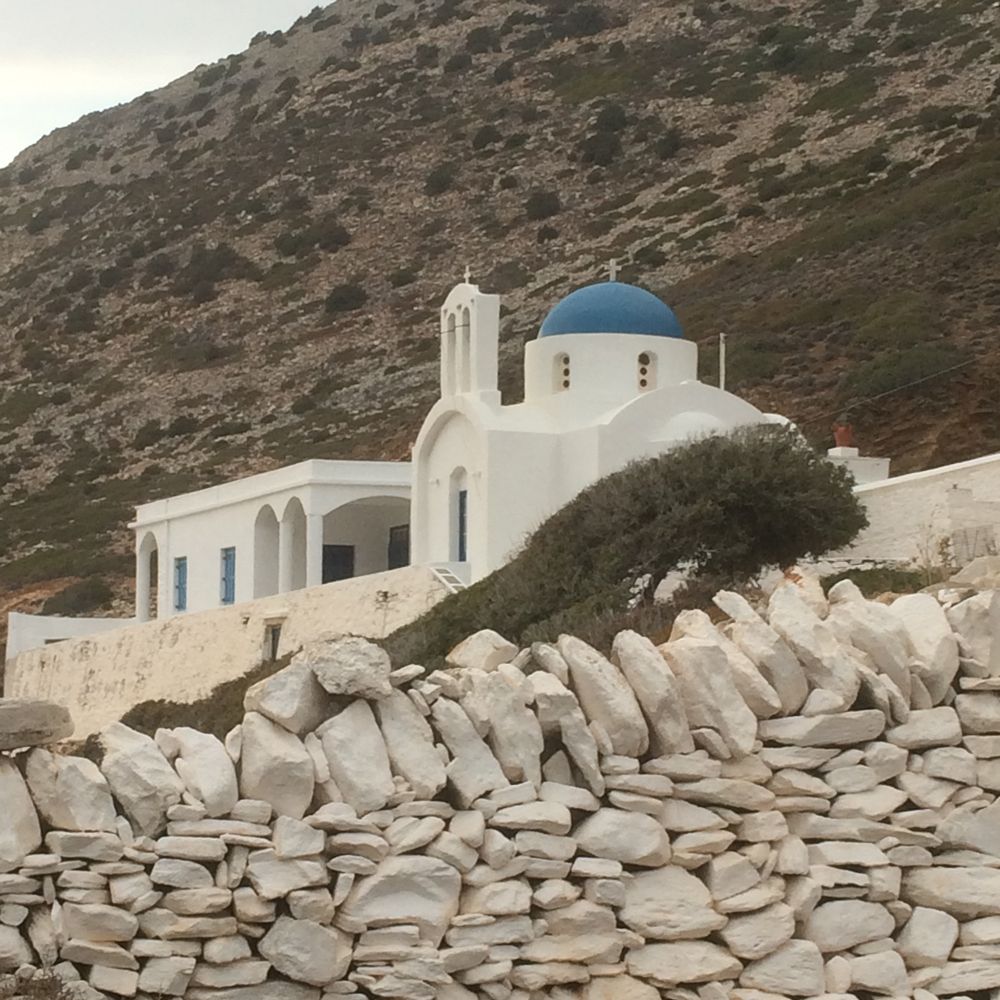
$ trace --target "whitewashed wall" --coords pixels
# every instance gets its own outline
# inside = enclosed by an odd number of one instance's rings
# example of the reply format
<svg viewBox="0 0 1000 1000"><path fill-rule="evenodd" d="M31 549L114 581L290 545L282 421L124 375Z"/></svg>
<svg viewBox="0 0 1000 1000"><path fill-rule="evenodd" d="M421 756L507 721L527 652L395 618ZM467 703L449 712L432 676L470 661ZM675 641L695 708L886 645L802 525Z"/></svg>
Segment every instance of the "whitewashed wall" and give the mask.
<svg viewBox="0 0 1000 1000"><path fill-rule="evenodd" d="M449 592L429 568L409 567L219 609L133 625L110 632L30 650L7 662L4 695L11 698L40 698L71 706L78 738L107 726L135 704L152 699L195 701L223 682L244 675L249 666L263 660L267 624L283 620L279 654L299 648L305 641L349 633L378 639L420 615Z"/></svg>

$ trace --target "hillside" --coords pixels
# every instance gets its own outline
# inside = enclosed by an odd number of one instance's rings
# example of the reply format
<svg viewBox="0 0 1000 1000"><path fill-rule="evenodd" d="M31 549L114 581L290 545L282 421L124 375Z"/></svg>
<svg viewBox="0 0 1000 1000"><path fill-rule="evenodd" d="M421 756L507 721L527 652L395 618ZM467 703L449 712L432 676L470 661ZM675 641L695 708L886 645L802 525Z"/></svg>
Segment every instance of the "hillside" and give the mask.
<svg viewBox="0 0 1000 1000"><path fill-rule="evenodd" d="M518 397L520 348L555 298L597 275L610 256L628 262L623 276L662 293L703 348L703 373L714 372L716 334L731 335L731 386L762 407L785 413L821 442L834 415L848 407L867 449L893 454L899 472L1000 448L1000 369L992 341L1000 327L999 26L992 0L817 2L573 3L563 0L342 0L230 57L118 108L87 117L28 148L0 177L0 581L9 603L74 574L104 574L124 598L130 566L126 519L136 503L308 457L404 458L437 385L436 306L467 263L483 289L504 294L503 381L507 400ZM945 369L956 370L870 404L860 402Z"/></svg>

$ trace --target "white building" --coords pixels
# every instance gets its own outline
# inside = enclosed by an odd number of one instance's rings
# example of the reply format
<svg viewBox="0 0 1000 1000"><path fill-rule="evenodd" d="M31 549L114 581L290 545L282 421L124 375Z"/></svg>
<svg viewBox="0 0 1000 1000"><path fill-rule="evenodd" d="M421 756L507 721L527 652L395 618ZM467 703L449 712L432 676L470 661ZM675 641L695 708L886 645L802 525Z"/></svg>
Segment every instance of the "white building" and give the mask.
<svg viewBox="0 0 1000 1000"><path fill-rule="evenodd" d="M635 460L660 454L689 438L750 424L786 422L698 378L698 345L685 339L674 312L650 292L613 280L583 287L556 304L543 323L538 337L524 347L524 402L503 406L498 388L499 297L483 293L467 280L453 288L441 311L440 398L426 417L409 463L310 461L139 507L134 522L136 561L136 619L121 620L11 616L7 657L56 641L191 612L204 612L411 565L429 569L439 584L452 589L485 576L508 561L536 527L590 484ZM888 460L863 458L853 447L832 448L830 457L853 473L873 525L841 559L910 562L940 537L971 555L994 548L995 527L1000 528L1000 455L899 479L888 479ZM357 603L350 616L381 614L378 596L387 592L381 582ZM932 542L916 546L913 525L927 520Z"/></svg>
<svg viewBox="0 0 1000 1000"><path fill-rule="evenodd" d="M409 565L410 464L406 463L313 460L138 507L133 524L136 546L136 616L139 621L225 606Z"/></svg>
<svg viewBox="0 0 1000 1000"><path fill-rule="evenodd" d="M592 483L637 459L658 455L690 437L762 422L784 422L719 388L698 381L698 346L685 338L671 309L648 291L614 280L582 287L558 303L543 322L538 338L526 344L524 359L524 402L502 406L497 384L499 299L468 283L458 285L445 301L441 318L441 397L425 420L413 451L412 556L416 563L450 564L461 578L474 581L502 566L540 523Z"/></svg>

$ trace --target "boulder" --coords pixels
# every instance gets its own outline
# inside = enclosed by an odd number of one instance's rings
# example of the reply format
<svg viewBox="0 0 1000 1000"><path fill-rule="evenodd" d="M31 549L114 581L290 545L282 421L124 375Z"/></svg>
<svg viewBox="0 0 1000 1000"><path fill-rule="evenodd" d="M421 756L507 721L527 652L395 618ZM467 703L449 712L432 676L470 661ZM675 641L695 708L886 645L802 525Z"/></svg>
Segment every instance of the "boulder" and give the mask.
<svg viewBox="0 0 1000 1000"><path fill-rule="evenodd" d="M0 874L18 868L25 856L36 850L42 842L41 830L37 814L26 783L11 760L0 757L0 802L2 806L2 817L0 821Z"/></svg>
<svg viewBox="0 0 1000 1000"><path fill-rule="evenodd" d="M816 908L808 917L805 924L805 936L824 953L846 951L859 945L893 935L896 924L891 913L883 905L858 899L844 899L826 902Z"/></svg>
<svg viewBox="0 0 1000 1000"><path fill-rule="evenodd" d="M389 656L382 648L367 640L359 637L345 637L340 639L308 644L292 661L305 663L313 672L323 689L330 694L375 700L389 696L393 692L390 680L391 664Z"/></svg>
<svg viewBox="0 0 1000 1000"><path fill-rule="evenodd" d="M331 777L347 802L360 814L383 808L395 791L386 744L370 706L366 701L356 700L341 712L322 725L317 731L328 762Z"/></svg>
<svg viewBox="0 0 1000 1000"><path fill-rule="evenodd" d="M625 902L619 913L621 922L647 939L671 941L705 938L726 925L726 918L714 911L711 894L699 878L678 867L665 867L647 872L640 872L627 882Z"/></svg>
<svg viewBox="0 0 1000 1000"><path fill-rule="evenodd" d="M654 751L661 754L691 752L694 747L677 680L665 659L650 640L630 630L619 633L615 638L612 651L612 663L618 666L633 690L647 721Z"/></svg>
<svg viewBox="0 0 1000 1000"><path fill-rule="evenodd" d="M313 761L299 738L260 714L251 712L244 716L240 779L240 791L244 798L263 800L271 805L277 815L287 815L300 820L312 801L315 783Z"/></svg>
<svg viewBox="0 0 1000 1000"><path fill-rule="evenodd" d="M215 737L187 727L181 727L169 731L169 737L164 732L164 737L176 751L174 758L174 766L190 794L203 804L209 817L220 817L229 815L239 798L238 782L235 767L222 742ZM161 733L157 732L157 741L162 746Z"/></svg>
<svg viewBox="0 0 1000 1000"><path fill-rule="evenodd" d="M722 929L720 935L725 944L736 957L745 960L759 960L774 952L793 937L795 930L795 913L789 905L778 902L755 912L733 915Z"/></svg>
<svg viewBox="0 0 1000 1000"><path fill-rule="evenodd" d="M135 832L140 835L154 836L162 831L166 823L166 810L179 802L185 789L182 782L152 739L120 723L115 723L100 733L100 741L105 751L101 768L113 794L129 819Z"/></svg>
<svg viewBox="0 0 1000 1000"><path fill-rule="evenodd" d="M287 667L249 688L244 697L244 709L249 712L256 712L300 736L316 729L332 712L332 697L323 689L308 661L299 654Z"/></svg>
<svg viewBox="0 0 1000 1000"><path fill-rule="evenodd" d="M897 939L897 948L908 968L940 967L946 963L959 936L959 922L952 916L940 910L918 906L913 911Z"/></svg>
<svg viewBox="0 0 1000 1000"><path fill-rule="evenodd" d="M519 652L518 646L510 642L498 633L490 629L483 629L469 636L456 645L446 656L447 665L458 668L470 668L490 672L495 670L498 666L511 662Z"/></svg>
<svg viewBox="0 0 1000 1000"><path fill-rule="evenodd" d="M822 747L847 746L864 743L878 738L885 728L886 720L882 712L875 709L808 716L793 716L762 721L759 727L760 738L768 742L804 747Z"/></svg>
<svg viewBox="0 0 1000 1000"><path fill-rule="evenodd" d="M71 736L74 728L68 709L63 705L37 700L5 699L0 697L0 751L14 750L49 745Z"/></svg>
<svg viewBox="0 0 1000 1000"><path fill-rule="evenodd" d="M949 688L959 668L959 654L958 643L942 607L932 594L918 593L897 598L889 607L893 614L901 621L909 639L918 663L915 669L934 705L941 702Z"/></svg>
<svg viewBox="0 0 1000 1000"><path fill-rule="evenodd" d="M20 933L17 928L0 925L0 973L7 972L14 972L22 966L32 963L33 958L32 951Z"/></svg>
<svg viewBox="0 0 1000 1000"><path fill-rule="evenodd" d="M588 817L578 826L573 835L583 853L620 862L624 864L655 868L667 864L671 855L669 839L662 825L649 815L610 808L602 808Z"/></svg>
<svg viewBox="0 0 1000 1000"><path fill-rule="evenodd" d="M569 668L573 687L588 720L600 725L610 741L613 753L628 756L639 756L647 751L649 743L648 728L634 693L621 671L597 651L577 638L564 635L559 638L557 645Z"/></svg>
<svg viewBox="0 0 1000 1000"><path fill-rule="evenodd" d="M737 978L742 968L741 963L720 946L704 941L685 941L676 943L655 943L632 949L626 954L626 962L629 974L663 989L670 989L681 983L702 983Z"/></svg>
<svg viewBox="0 0 1000 1000"><path fill-rule="evenodd" d="M1000 643L995 642L995 637L1000 634L1000 590L990 590L975 595L947 609L946 616L958 640L960 653L964 661L963 672L982 677L994 677L1000 675Z"/></svg>
<svg viewBox="0 0 1000 1000"><path fill-rule="evenodd" d="M960 694L955 699L955 705L963 730L967 734L987 735L1000 734L1000 693L975 693L973 694Z"/></svg>
<svg viewBox="0 0 1000 1000"><path fill-rule="evenodd" d="M96 942L109 942L114 943L131 941L137 934L139 926L137 918L132 914L113 906L97 904L83 904L65 903L62 908L62 923L66 936L70 938Z"/></svg>
<svg viewBox="0 0 1000 1000"><path fill-rule="evenodd" d="M293 980L315 986L323 986L343 978L349 967L352 954L351 937L334 928L325 927L313 921L282 916L274 924L259 944L259 951L262 957L270 961L275 970Z"/></svg>
<svg viewBox="0 0 1000 1000"><path fill-rule="evenodd" d="M116 813L107 781L93 762L85 758L57 755L43 749L36 749L28 755L26 763L26 778L37 809L49 825L58 830L116 832Z"/></svg>
<svg viewBox="0 0 1000 1000"><path fill-rule="evenodd" d="M509 786L509 782L491 750L476 730L462 706L448 698L438 697L431 708L435 727L453 757L446 769L448 779L455 790L461 805L466 808L474 801L491 791Z"/></svg>
<svg viewBox="0 0 1000 1000"><path fill-rule="evenodd" d="M462 879L456 868L442 860L416 855L388 857L371 876L358 880L339 910L340 915L366 925L377 926L383 923L410 923L419 926L422 936L437 946L458 910Z"/></svg>
<svg viewBox="0 0 1000 1000"><path fill-rule="evenodd" d="M180 956L152 957L146 961L139 976L138 987L142 992L160 997L183 997L196 967L195 957Z"/></svg>
<svg viewBox="0 0 1000 1000"><path fill-rule="evenodd" d="M955 867L913 868L903 875L901 898L910 904L941 910L959 919L969 919L1000 915L1000 870L989 868Z"/></svg>
<svg viewBox="0 0 1000 1000"><path fill-rule="evenodd" d="M401 691L394 690L389 696L376 702L375 709L393 772L405 778L419 799L432 799L445 785L447 778L444 764L435 747L433 730L409 697Z"/></svg>
<svg viewBox="0 0 1000 1000"><path fill-rule="evenodd" d="M825 993L824 965L822 954L813 942L804 940L790 940L768 956L746 966L739 978L739 982L742 987L759 990L787 997L812 997Z"/></svg>

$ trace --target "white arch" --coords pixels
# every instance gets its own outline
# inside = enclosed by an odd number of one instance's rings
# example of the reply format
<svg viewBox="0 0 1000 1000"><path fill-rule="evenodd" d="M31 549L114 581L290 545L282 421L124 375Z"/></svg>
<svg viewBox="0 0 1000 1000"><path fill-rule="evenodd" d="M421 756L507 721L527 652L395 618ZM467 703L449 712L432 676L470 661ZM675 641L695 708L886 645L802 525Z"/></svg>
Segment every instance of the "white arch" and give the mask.
<svg viewBox="0 0 1000 1000"><path fill-rule="evenodd" d="M279 569L280 531L277 517L271 505L264 505L257 514L254 527L253 576L253 598L270 596L278 592L279 584Z"/></svg>
<svg viewBox="0 0 1000 1000"><path fill-rule="evenodd" d="M307 519L303 504L297 497L293 497L286 503L279 526L279 592L285 592L304 588L306 584L307 537Z"/></svg>
<svg viewBox="0 0 1000 1000"><path fill-rule="evenodd" d="M154 601L154 595L158 596L158 568L159 546L154 532L148 530L138 542L136 550L136 592L135 597L136 617L139 622L149 621L158 612L159 600ZM153 565L154 558L158 561L155 571Z"/></svg>

